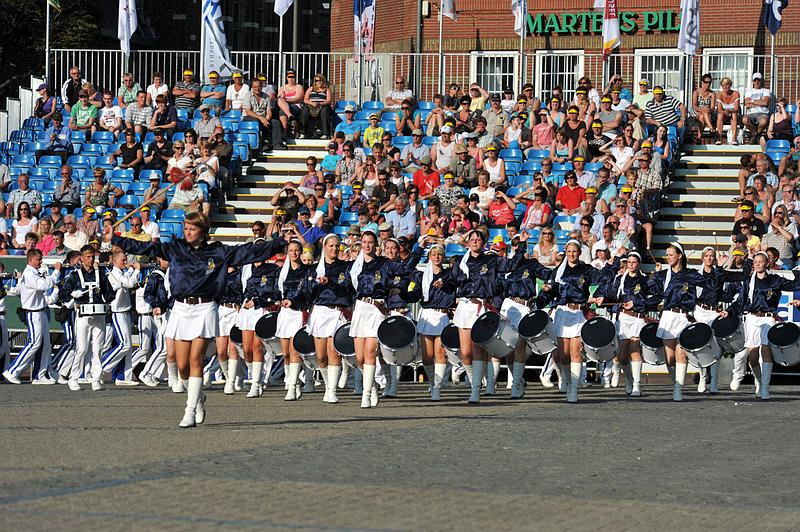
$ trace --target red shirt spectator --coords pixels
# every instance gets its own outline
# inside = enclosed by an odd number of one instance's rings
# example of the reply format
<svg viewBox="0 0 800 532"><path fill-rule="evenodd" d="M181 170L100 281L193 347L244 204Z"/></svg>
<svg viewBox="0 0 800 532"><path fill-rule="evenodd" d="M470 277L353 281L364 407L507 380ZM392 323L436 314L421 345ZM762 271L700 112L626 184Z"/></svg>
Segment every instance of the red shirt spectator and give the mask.
<svg viewBox="0 0 800 532"><path fill-rule="evenodd" d="M431 169L431 164L429 158L424 158L423 156L422 168L416 171L413 176L413 182L419 191L419 199L426 199L430 196L432 196L436 188L440 187L441 181L440 174L436 171Z"/></svg>
<svg viewBox="0 0 800 532"><path fill-rule="evenodd" d="M490 227L503 227L515 221L513 202L501 191L497 191L494 200L488 205L488 221Z"/></svg>
<svg viewBox="0 0 800 532"><path fill-rule="evenodd" d="M571 214L577 210L586 198L585 189L577 184L577 177L573 171L569 171L565 176L566 185L560 188L557 193L556 200L556 209Z"/></svg>

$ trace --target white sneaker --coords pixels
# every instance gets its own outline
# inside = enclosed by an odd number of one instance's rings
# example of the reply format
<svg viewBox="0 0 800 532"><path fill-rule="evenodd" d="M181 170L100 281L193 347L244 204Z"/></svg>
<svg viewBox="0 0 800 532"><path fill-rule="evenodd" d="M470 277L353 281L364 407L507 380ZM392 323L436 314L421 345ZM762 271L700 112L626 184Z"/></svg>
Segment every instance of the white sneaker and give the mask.
<svg viewBox="0 0 800 532"><path fill-rule="evenodd" d="M224 389L224 394L227 395L233 395L235 392L234 379L228 378L226 382Z"/></svg>
<svg viewBox="0 0 800 532"><path fill-rule="evenodd" d="M371 392L370 400L370 404L373 408L374 407L378 406L379 401L379 397L378 393L377 386L373 385Z"/></svg>
<svg viewBox="0 0 800 532"><path fill-rule="evenodd" d="M698 387L697 389L698 393L705 393L707 389L707 385L705 376L701 373L700 378L698 383Z"/></svg>
<svg viewBox="0 0 800 532"><path fill-rule="evenodd" d="M190 428L196 426L196 409L187 407L183 417L179 424L179 428Z"/></svg>
<svg viewBox="0 0 800 532"><path fill-rule="evenodd" d="M57 381L58 384L61 385L68 385L70 381L69 380L68 378L63 376L59 374Z"/></svg>
<svg viewBox="0 0 800 532"><path fill-rule="evenodd" d="M159 383L157 379L152 375L151 374L147 374L142 378L141 382L147 386L150 387L157 387Z"/></svg>
<svg viewBox="0 0 800 532"><path fill-rule="evenodd" d="M620 375L620 371L612 371L611 383L610 383L612 388L617 388L619 384Z"/></svg>
<svg viewBox="0 0 800 532"><path fill-rule="evenodd" d="M93 381L91 385L93 391L100 391L104 389L101 381L97 380Z"/></svg>
<svg viewBox="0 0 800 532"><path fill-rule="evenodd" d="M545 378L541 373L539 376L540 383L541 382L544 388L552 388L555 386L553 382L549 378Z"/></svg>
<svg viewBox="0 0 800 532"><path fill-rule="evenodd" d="M184 393L186 390L184 385L180 378L179 378L174 381L172 388L172 392L175 393Z"/></svg>
<svg viewBox="0 0 800 532"><path fill-rule="evenodd" d="M195 411L195 423L199 425L203 423L206 416L206 412L204 407L204 403L206 398L205 394L201 392L200 396L197 403Z"/></svg>
<svg viewBox="0 0 800 532"><path fill-rule="evenodd" d="M739 388L741 384L742 380L742 378L736 377L734 377L731 382L730 385L730 389L733 391L737 391Z"/></svg>
<svg viewBox="0 0 800 532"><path fill-rule="evenodd" d="M633 385L630 394L631 397L641 397L642 395L641 390L641 386L639 385Z"/></svg>
<svg viewBox="0 0 800 532"><path fill-rule="evenodd" d="M134 387L140 385L139 381L135 380L115 380L114 384L116 385L114 386L130 387Z"/></svg>
<svg viewBox="0 0 800 532"><path fill-rule="evenodd" d="M33 380L31 384L34 385L54 385L58 382L56 380L45 377L47 378L37 379Z"/></svg>
<svg viewBox="0 0 800 532"><path fill-rule="evenodd" d="M68 386L71 391L80 391L81 389L80 385L79 385L77 380L68 380Z"/></svg>
<svg viewBox="0 0 800 532"><path fill-rule="evenodd" d="M261 397L263 393L263 388L262 384L257 382L253 382L249 391L246 397L249 398L254 398Z"/></svg>

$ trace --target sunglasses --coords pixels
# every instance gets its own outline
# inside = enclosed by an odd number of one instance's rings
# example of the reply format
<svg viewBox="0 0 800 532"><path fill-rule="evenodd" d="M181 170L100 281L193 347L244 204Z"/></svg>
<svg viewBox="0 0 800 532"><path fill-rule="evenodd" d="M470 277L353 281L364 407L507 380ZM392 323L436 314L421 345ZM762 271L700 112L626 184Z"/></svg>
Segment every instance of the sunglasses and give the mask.
<svg viewBox="0 0 800 532"><path fill-rule="evenodd" d="M402 107L402 110L410 110L410 107Z"/></svg>
<svg viewBox="0 0 800 532"><path fill-rule="evenodd" d="M553 236L555 234L552 232L544 232L541 234L549 236Z"/></svg>
<svg viewBox="0 0 800 532"><path fill-rule="evenodd" d="M131 227L141 227L141 224L131 224Z"/></svg>

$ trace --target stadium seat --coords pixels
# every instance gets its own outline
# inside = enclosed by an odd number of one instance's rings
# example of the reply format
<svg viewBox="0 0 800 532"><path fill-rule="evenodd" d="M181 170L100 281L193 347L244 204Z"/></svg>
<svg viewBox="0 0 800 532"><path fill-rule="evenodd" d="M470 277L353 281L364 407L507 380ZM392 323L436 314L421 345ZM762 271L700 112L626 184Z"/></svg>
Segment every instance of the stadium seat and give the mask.
<svg viewBox="0 0 800 532"><path fill-rule="evenodd" d="M132 181L135 176L133 169L123 169L119 168L121 169L116 169L112 171L111 175L111 179L119 180L119 179Z"/></svg>
<svg viewBox="0 0 800 532"><path fill-rule="evenodd" d="M357 121L368 121L369 117L372 113L373 112L369 111L363 110L365 111L360 111L356 113L355 114L354 119Z"/></svg>
<svg viewBox="0 0 800 532"><path fill-rule="evenodd" d="M569 239L569 235L570 231L556 228L555 227L554 231L557 243L562 247Z"/></svg>
<svg viewBox="0 0 800 532"><path fill-rule="evenodd" d="M73 131L72 130L70 139L73 144L81 144L86 142L86 135L84 131Z"/></svg>
<svg viewBox="0 0 800 532"><path fill-rule="evenodd" d="M396 123L393 121L383 121L379 124L384 130L386 132L390 133L394 136L397 132Z"/></svg>
<svg viewBox="0 0 800 532"><path fill-rule="evenodd" d="M28 175L32 182L35 179L49 180L50 176L48 168L42 167L32 167L27 170Z"/></svg>
<svg viewBox="0 0 800 532"><path fill-rule="evenodd" d="M437 142L438 142L439 138L438 136L425 136L427 137L423 137L423 142L422 140L423 145L432 146Z"/></svg>
<svg viewBox="0 0 800 532"><path fill-rule="evenodd" d="M334 110L337 113L341 113L343 112L345 107L349 105L351 105L355 107L357 107L356 101L352 100L340 100L336 102Z"/></svg>
<svg viewBox="0 0 800 532"><path fill-rule="evenodd" d="M542 166L541 164L541 160L530 160L530 159L522 163L520 171L524 173L532 174L537 171L541 171Z"/></svg>
<svg viewBox="0 0 800 532"><path fill-rule="evenodd" d="M434 102L425 101L421 101L417 103L417 108L420 110L431 110L435 108L435 106Z"/></svg>
<svg viewBox="0 0 800 532"><path fill-rule="evenodd" d="M549 157L550 153L548 149L537 149L539 150L534 149L529 151L527 157L529 159L541 159Z"/></svg>
<svg viewBox="0 0 800 532"><path fill-rule="evenodd" d="M458 244L452 243L446 244L445 253L445 257L450 258L457 256L463 255L467 252L466 248Z"/></svg>
<svg viewBox="0 0 800 532"><path fill-rule="evenodd" d="M55 191L58 185L58 183L54 181L50 180L45 183L41 190L42 194L48 193L49 194L53 194Z"/></svg>
<svg viewBox="0 0 800 532"><path fill-rule="evenodd" d="M521 162L523 159L523 155L522 150L518 149L507 149L509 148L500 150L499 154L499 158L501 158L507 162Z"/></svg>
<svg viewBox="0 0 800 532"><path fill-rule="evenodd" d="M94 157L99 157L103 155L104 146L101 144L92 142L94 143L87 143L83 144L81 148L80 155Z"/></svg>
<svg viewBox="0 0 800 532"><path fill-rule="evenodd" d="M511 175L515 175L521 172L521 162L511 162L505 161L505 170L507 176Z"/></svg>
<svg viewBox="0 0 800 532"><path fill-rule="evenodd" d="M68 164L74 168L91 168L93 165L93 158L85 156L79 155L73 155L68 158Z"/></svg>
<svg viewBox="0 0 800 532"><path fill-rule="evenodd" d="M572 162L559 163L555 162L554 161L552 170L555 174L555 172L565 172L569 170L573 170L574 168Z"/></svg>
<svg viewBox="0 0 800 532"><path fill-rule="evenodd" d="M122 196L116 200L116 205L127 210L129 212L139 206L140 202L138 196L127 194Z"/></svg>
<svg viewBox="0 0 800 532"><path fill-rule="evenodd" d="M92 142L102 144L110 144L116 141L114 137L113 133L109 131L96 131L92 136Z"/></svg>
<svg viewBox="0 0 800 532"><path fill-rule="evenodd" d="M226 118L232 121L240 122L242 119L242 111L239 109L233 109L229 110L221 112L220 118Z"/></svg>
<svg viewBox="0 0 800 532"><path fill-rule="evenodd" d="M339 223L341 225L350 225L354 224L358 222L358 212L348 212L346 211L341 213Z"/></svg>
<svg viewBox="0 0 800 532"><path fill-rule="evenodd" d="M24 120L22 127L23 130L36 131L40 131L45 129L44 121L40 118L33 117L29 117Z"/></svg>
<svg viewBox="0 0 800 532"><path fill-rule="evenodd" d="M782 152L789 153L791 146L789 140L779 139L773 139L767 141L765 149L766 152L774 151L775 152Z"/></svg>
<svg viewBox="0 0 800 532"><path fill-rule="evenodd" d="M531 185L533 182L533 175L521 174L519 175L513 176L509 180L513 187L521 187L524 185Z"/></svg>
<svg viewBox="0 0 800 532"><path fill-rule="evenodd" d="M150 187L149 182L145 181L137 181L129 184L125 190L126 194L133 194L139 196L143 195L146 190Z"/></svg>
<svg viewBox="0 0 800 532"><path fill-rule="evenodd" d="M396 136L393 140L393 145L399 148L401 148L412 143L414 138L410 136Z"/></svg>
<svg viewBox="0 0 800 532"><path fill-rule="evenodd" d="M35 154L36 151L45 150L47 149L47 144L42 142L27 142L25 145L25 153Z"/></svg>
<svg viewBox="0 0 800 532"><path fill-rule="evenodd" d="M160 221L172 221L183 222L185 215L184 211L180 209L165 209L160 216Z"/></svg>
<svg viewBox="0 0 800 532"><path fill-rule="evenodd" d="M780 151L765 151L766 155L773 161L776 166L780 164L781 159L788 154L788 152Z"/></svg>
<svg viewBox="0 0 800 532"><path fill-rule="evenodd" d="M48 155L40 157L38 164L39 167L49 167L60 168L62 164L61 157L56 155Z"/></svg>
<svg viewBox="0 0 800 532"><path fill-rule="evenodd" d="M30 167L36 165L36 159L34 154L30 153L26 153L20 154L13 155L12 162L13 166L23 167L21 166Z"/></svg>
<svg viewBox="0 0 800 532"><path fill-rule="evenodd" d="M348 233L349 227L348 225L338 225L333 227L333 233L338 235L341 237L343 237Z"/></svg>
<svg viewBox="0 0 800 532"><path fill-rule="evenodd" d="M553 221L553 225L554 229L572 230L578 220L578 216L560 214L555 217Z"/></svg>
<svg viewBox="0 0 800 532"><path fill-rule="evenodd" d="M508 230L501 228L490 228L488 230L489 242L491 243L496 236L501 236L506 242L508 239Z"/></svg>
<svg viewBox="0 0 800 532"><path fill-rule="evenodd" d="M603 163L598 161L599 162L586 162L584 166L585 171L591 172L596 174L599 170L599 169L603 167Z"/></svg>
<svg viewBox="0 0 800 532"><path fill-rule="evenodd" d="M512 186L513 187L509 187L506 191L506 193L509 198L513 198L515 196L520 192L520 188Z"/></svg>
<svg viewBox="0 0 800 532"><path fill-rule="evenodd" d="M382 110L384 106L383 102L379 101L367 101L362 104L361 108L365 111L369 111Z"/></svg>

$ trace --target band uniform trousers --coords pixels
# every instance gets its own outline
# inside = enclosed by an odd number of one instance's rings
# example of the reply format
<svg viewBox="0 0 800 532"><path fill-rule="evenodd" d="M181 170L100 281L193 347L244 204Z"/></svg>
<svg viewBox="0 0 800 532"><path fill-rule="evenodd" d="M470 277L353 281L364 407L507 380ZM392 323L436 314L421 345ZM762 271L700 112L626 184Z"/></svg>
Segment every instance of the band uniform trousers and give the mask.
<svg viewBox="0 0 800 532"><path fill-rule="evenodd" d="M26 312L26 322L28 337L28 341L19 354L9 370L17 379L21 373L32 364L32 380L47 379L51 358L51 346L50 341L48 308L34 312Z"/></svg>
<svg viewBox="0 0 800 532"><path fill-rule="evenodd" d="M74 312L69 311L67 320L61 323L63 330L63 340L60 347L54 356L53 361L53 368L61 377L69 377L73 361L76 355L76 349L74 329L75 323ZM75 374L72 378L78 378L81 374Z"/></svg>
<svg viewBox="0 0 800 532"><path fill-rule="evenodd" d="M132 366L135 367L139 364L146 361L154 349L156 333L156 328L153 314L138 314L139 347L134 353L132 357Z"/></svg>
<svg viewBox="0 0 800 532"><path fill-rule="evenodd" d="M75 380L80 376L83 368L87 366L87 358L91 348L91 364L91 381L101 381L103 370L101 356L105 338L105 315L90 315L88 316L78 316L75 322L76 352L70 372L70 379Z"/></svg>
<svg viewBox="0 0 800 532"><path fill-rule="evenodd" d="M129 381L133 379L132 352L132 323L131 314L128 310L123 312L112 312L112 328L114 335L114 348L107 352L103 358L102 367L104 372L109 372L115 369L118 364L122 366L114 373L114 379Z"/></svg>
<svg viewBox="0 0 800 532"><path fill-rule="evenodd" d="M166 354L167 354L165 333L167 321L167 316L154 316L154 326L156 331L153 351L141 373L143 375L151 375L157 379L160 379L166 364Z"/></svg>

